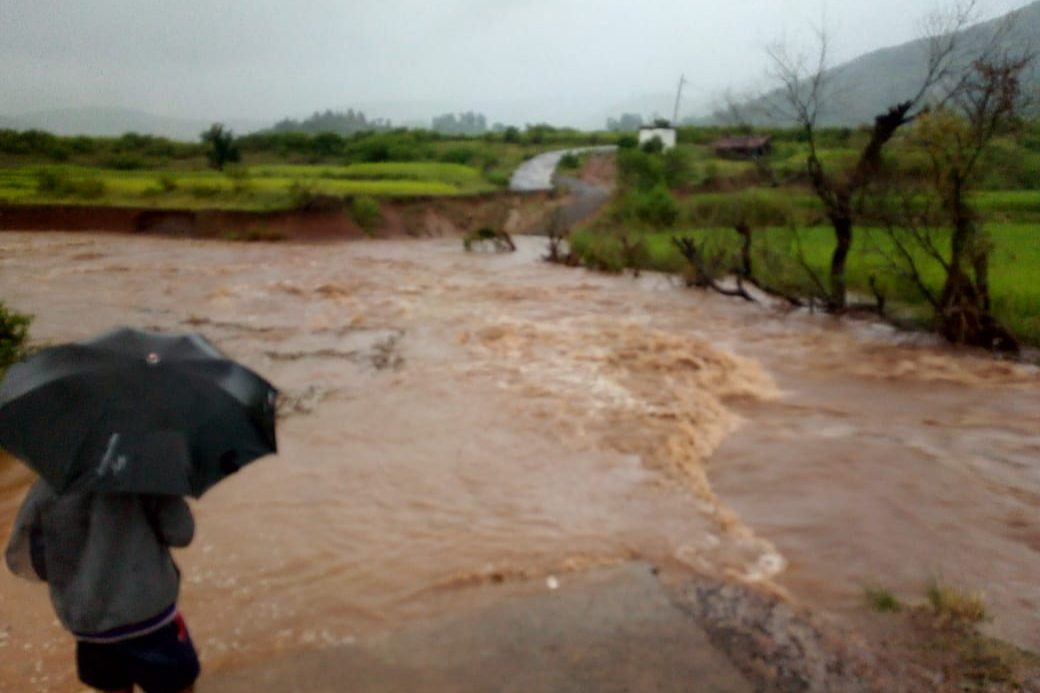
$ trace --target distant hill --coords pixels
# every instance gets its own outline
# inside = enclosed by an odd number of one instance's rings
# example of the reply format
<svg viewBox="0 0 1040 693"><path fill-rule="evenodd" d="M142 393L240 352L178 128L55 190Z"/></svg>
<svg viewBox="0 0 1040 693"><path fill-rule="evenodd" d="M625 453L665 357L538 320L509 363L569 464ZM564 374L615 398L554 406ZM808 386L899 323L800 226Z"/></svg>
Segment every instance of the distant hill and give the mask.
<svg viewBox="0 0 1040 693"><path fill-rule="evenodd" d="M923 39L872 52L833 68L829 74L823 109L820 114L820 125L849 126L873 122L874 117L883 112L890 106L912 97L920 86L927 69L928 43ZM1040 35L1040 0L1015 12L1011 29L1002 39L1001 46L1013 53L1030 46L1034 49L1040 49L1037 39ZM958 37L959 54L969 59L991 43L1006 17L974 25L962 31ZM783 124L769 104L781 101L780 91L775 91L740 108L744 119L755 124ZM1040 89L1040 70L1034 65L1028 77L1029 84ZM720 112L705 120L716 123L726 121Z"/></svg>
<svg viewBox="0 0 1040 693"><path fill-rule="evenodd" d="M300 120L286 118L278 122L269 130L262 131L275 133L290 132L313 134L332 133L344 136L367 131L383 131L391 129L392 125L390 121L383 119L368 119L362 111L356 111L352 108L345 111L335 111L315 112L307 118Z"/></svg>
<svg viewBox="0 0 1040 693"><path fill-rule="evenodd" d="M118 108L77 108L44 111L0 117L0 128L23 130L28 129L38 129L61 135L118 136L129 132L152 135L187 141L196 141L201 132L209 128L211 121L172 118L135 110ZM224 123L238 134L245 134L259 129L262 125L258 122L239 120L231 120Z"/></svg>

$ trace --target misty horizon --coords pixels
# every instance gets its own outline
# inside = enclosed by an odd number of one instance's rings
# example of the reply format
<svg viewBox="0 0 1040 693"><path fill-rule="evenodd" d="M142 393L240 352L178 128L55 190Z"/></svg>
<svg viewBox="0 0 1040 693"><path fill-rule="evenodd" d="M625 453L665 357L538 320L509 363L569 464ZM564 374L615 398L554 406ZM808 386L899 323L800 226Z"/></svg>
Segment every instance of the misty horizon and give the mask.
<svg viewBox="0 0 1040 693"><path fill-rule="evenodd" d="M764 47L777 41L808 47L813 26L825 25L833 41L832 65L919 37L918 22L937 5L931 0L884 0L868 5L841 0L821 4L816 0L735 0L724 7L656 0L646 3L528 0L508 0L490 7L472 0L451 0L434 7L411 0L392 0L375 7L349 7L323 0L303 8L275 0L246 3L228 1L215 8L194 0L172 5L153 0L129 4L121 0L98 0L86 6L67 0L11 0L0 12L0 114L10 118L59 110L125 109L177 120L218 121L261 129L285 118L302 119L314 112L360 110L370 119L388 119L396 125L427 124L436 114L472 111L484 114L488 122L512 125L546 122L561 126L603 128L606 118L627 112L671 118L679 75L686 76L679 118L704 115L729 91L749 92L766 87L769 60ZM980 8L980 22L1029 4L1022 0L1004 0Z"/></svg>

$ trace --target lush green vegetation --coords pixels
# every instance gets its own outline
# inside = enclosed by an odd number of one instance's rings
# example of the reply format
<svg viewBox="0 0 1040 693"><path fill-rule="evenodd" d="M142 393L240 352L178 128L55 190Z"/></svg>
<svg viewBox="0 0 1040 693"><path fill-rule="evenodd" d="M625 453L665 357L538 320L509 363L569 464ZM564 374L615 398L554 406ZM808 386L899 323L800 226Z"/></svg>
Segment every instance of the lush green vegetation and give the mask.
<svg viewBox="0 0 1040 693"><path fill-rule="evenodd" d="M570 238L573 254L590 266L616 272L631 266L686 274L691 283L703 283L705 275L732 276L750 269L754 281L785 296L824 302L835 240L823 206L804 177L807 148L796 130L772 130L772 152L758 161L726 159L716 156L708 144L723 132L711 129L681 129L678 148L661 155L642 150L629 141L618 157L620 187L608 210L594 225L574 232ZM859 223L847 263L847 284L853 304L872 304L900 322L929 325L933 315L925 292L938 296L944 291L952 232L935 213L936 197L913 182L925 165L910 132L900 136L885 164L892 189L870 191L906 212L907 227L901 227L868 206L859 211ZM990 248L988 286L992 316L1019 341L1040 346L1040 124L1030 123L996 142L967 201L976 214ZM867 131L841 129L816 133L826 147L818 155L840 169L867 140ZM698 269L674 242L676 238L690 238L697 252ZM928 236L936 251L912 242L912 232ZM905 270L910 258L918 271L919 281L912 281Z"/></svg>
<svg viewBox="0 0 1040 693"><path fill-rule="evenodd" d="M0 204L95 204L189 209L212 208L265 211L292 208L319 196L375 198L468 195L490 192L506 187L513 170L525 159L550 149L612 141L611 136L533 125L523 131L513 128L477 136L447 135L421 130L374 130L343 136L328 131L314 134L290 131L264 132L236 138L217 124L192 144L130 133L118 138L58 137L45 132L0 130Z"/></svg>
<svg viewBox="0 0 1040 693"><path fill-rule="evenodd" d="M503 189L518 163L544 150L616 142L623 146L618 156L619 192L593 228L573 234L571 248L591 265L616 270L630 265L690 273L690 262L672 240L678 236L694 240L703 265L723 275L750 261L756 277L771 288L805 298L823 295L834 241L824 207L804 176L808 146L804 133L796 129L766 129L754 133L771 137L771 152L756 161L719 157L710 145L716 138L750 130L682 127L678 133L679 146L668 152L641 151L632 135L620 133L586 133L537 125L472 136L450 136L430 131L379 129L342 136L334 133L266 132L226 140L226 131L211 130L195 144L131 134L116 138L58 137L45 133L0 131L0 204L93 204L186 209L217 208L261 211L310 207L318 197L344 198L344 210L363 226L378 223L380 198L480 194ZM991 247L989 286L993 315L1020 340L1040 345L1040 235L1034 225L1040 223L1040 123L1022 123L1013 133L997 138L987 151L968 200L984 227ZM942 291L944 269L940 259L917 247L909 253L920 274L917 284L905 278L898 261L900 233L871 211L858 211L857 230L846 269L852 298L884 298L891 317L927 321L929 310L925 293ZM914 183L928 176L929 158L910 128L894 137L883 162L910 216L919 217L939 248L950 242L934 214L935 197ZM840 172L869 141L870 130L843 128L815 132L819 160ZM215 170L216 142L238 154L218 156L225 170ZM580 166L582 157L565 157L563 168ZM745 258L743 243L754 240Z"/></svg>
<svg viewBox="0 0 1040 693"><path fill-rule="evenodd" d="M33 317L9 308L0 300L0 375L1 377L8 367L26 354L26 346L28 338L28 329Z"/></svg>
<svg viewBox="0 0 1040 693"><path fill-rule="evenodd" d="M367 175L327 168L281 166L249 168L230 168L223 172L203 170L173 171L136 170L127 171L76 166L39 166L0 170L0 202L19 204L96 204L181 209L215 208L259 211L292 208L317 195L348 197L360 195L384 197L446 196L478 193L496 189L474 170L453 166L442 172L430 167L410 178L395 170L379 171L381 166L400 167L396 164L372 164Z"/></svg>
<svg viewBox="0 0 1040 693"><path fill-rule="evenodd" d="M1030 224L1014 223L995 223L988 226L994 247L991 268L991 290L994 314L1005 326L1027 343L1040 345L1040 229ZM631 253L626 254L625 243L637 238L642 246L637 257L642 268L681 274L688 264L671 241L675 236L687 236L695 239L708 261L731 267L740 253L742 238L730 227L677 226L667 231L639 231L627 237L614 233L606 234L594 228L577 231L571 237L572 250L588 264L610 271L620 271L630 264ZM809 270L822 280L826 277L834 236L828 227L820 226L805 228L772 226L759 229L752 250L752 260L757 276L764 284L799 295L813 295L813 280L798 258L804 258ZM866 229L859 242L854 244L848 265L848 282L851 291L868 298L876 290L893 299L904 301L902 319L925 323L927 314L915 298L915 289L893 273L886 257L888 237L877 229ZM937 291L941 289L944 276L939 264L920 254L917 259L931 287Z"/></svg>

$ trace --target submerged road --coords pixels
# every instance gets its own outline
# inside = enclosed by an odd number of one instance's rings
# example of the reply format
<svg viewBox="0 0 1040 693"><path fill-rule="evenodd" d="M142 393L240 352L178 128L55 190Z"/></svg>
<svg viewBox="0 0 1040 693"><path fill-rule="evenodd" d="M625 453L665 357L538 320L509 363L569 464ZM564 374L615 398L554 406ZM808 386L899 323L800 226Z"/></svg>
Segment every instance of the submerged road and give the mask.
<svg viewBox="0 0 1040 693"><path fill-rule="evenodd" d="M383 637L318 651L293 652L244 669L223 671L199 680L200 693L268 691L320 693L349 690L383 693L411 692L476 693L511 691L530 693L634 692L683 693L694 690L715 693L750 693L756 689L709 639L708 633L676 604L646 564L632 563L615 568L565 577L557 589L547 588L544 582L531 593L496 600L484 609L468 609L428 621L416 623Z"/></svg>
<svg viewBox="0 0 1040 693"><path fill-rule="evenodd" d="M554 186L553 176L560 160L569 153L577 155L586 153L609 152L616 151L617 147L613 144L604 146L567 149L543 153L536 156L522 163L513 173L510 183L510 189L514 192L535 192L552 190Z"/></svg>

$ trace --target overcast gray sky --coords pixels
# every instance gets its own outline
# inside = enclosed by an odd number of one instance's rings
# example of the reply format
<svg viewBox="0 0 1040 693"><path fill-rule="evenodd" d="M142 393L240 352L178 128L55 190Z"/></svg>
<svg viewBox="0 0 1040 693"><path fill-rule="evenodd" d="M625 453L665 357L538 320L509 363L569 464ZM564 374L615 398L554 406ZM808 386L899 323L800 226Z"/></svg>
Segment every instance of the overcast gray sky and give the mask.
<svg viewBox="0 0 1040 693"><path fill-rule="evenodd" d="M763 47L783 37L796 43L823 20L832 35L837 61L915 38L920 17L955 0L372 0L0 0L0 114L85 106L127 107L175 117L272 120L331 108L364 107L369 117L415 118L449 110L482 110L491 120L519 124L544 120L600 123L606 114L652 102L637 99L656 93L666 115L681 72L689 78L683 111L694 111L729 88L741 90L761 83L768 64ZM981 20L1027 5L1030 0L978 0Z"/></svg>

